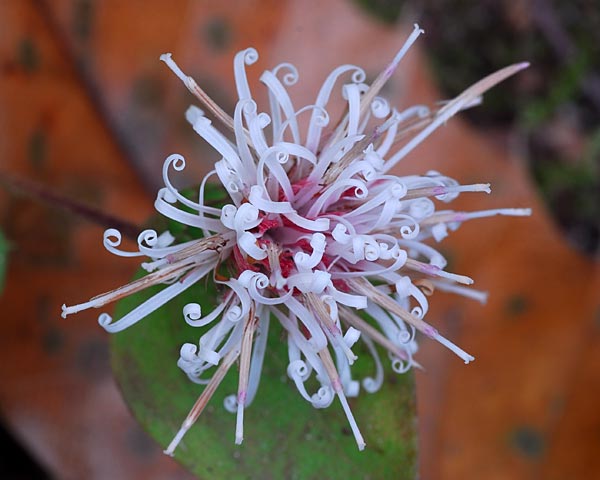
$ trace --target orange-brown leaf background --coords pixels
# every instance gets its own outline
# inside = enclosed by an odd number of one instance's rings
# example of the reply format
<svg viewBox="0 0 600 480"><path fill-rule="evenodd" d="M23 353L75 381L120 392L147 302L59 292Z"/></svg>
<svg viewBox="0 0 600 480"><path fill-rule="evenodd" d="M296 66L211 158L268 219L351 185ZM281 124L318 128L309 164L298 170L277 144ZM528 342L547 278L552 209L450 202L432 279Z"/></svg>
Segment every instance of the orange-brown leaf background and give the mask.
<svg viewBox="0 0 600 480"><path fill-rule="evenodd" d="M213 2L206 0L110 0L0 1L0 176L26 178L139 226L151 215L154 190L161 183L161 160L175 150L187 156L189 183L196 183L216 158L186 126L182 112L193 99L157 58L167 50L230 112L234 90L231 69L234 52L253 45L262 57L248 71L253 85L262 69L290 60L299 68L301 78L293 93L297 105L309 103L326 74L339 63L356 63L373 76L404 40L407 28L386 26L368 17L352 1L244 0ZM455 208L533 207L532 218L496 218L465 225L448 239L443 248L456 271L473 277L479 287L492 293L486 306L437 293L429 318L455 341L478 358L467 367L439 346L423 340L420 360L427 372L418 374L421 479L588 479L600 477L600 277L598 264L572 251L554 227L519 161L455 118L406 159L396 171L416 174L434 168L465 182L492 182L492 196L462 195ZM0 299L0 412L7 427L53 477L69 479L188 478L136 425L119 394L109 370L106 334L97 326L95 311L60 319L60 304L80 301L127 281L136 263L111 256L101 248L102 229L20 195L0 190L0 226L12 244L6 287ZM425 62L428 53L416 46L386 90L398 106L433 101L440 97Z"/></svg>

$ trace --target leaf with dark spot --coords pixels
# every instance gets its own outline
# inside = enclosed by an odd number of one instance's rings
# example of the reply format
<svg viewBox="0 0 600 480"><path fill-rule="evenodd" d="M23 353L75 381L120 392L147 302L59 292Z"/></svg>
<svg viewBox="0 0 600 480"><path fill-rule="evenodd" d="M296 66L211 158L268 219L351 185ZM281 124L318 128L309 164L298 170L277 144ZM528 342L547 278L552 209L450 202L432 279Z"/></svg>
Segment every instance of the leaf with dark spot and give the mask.
<svg viewBox="0 0 600 480"><path fill-rule="evenodd" d="M29 153L28 157L33 167L37 170L43 168L47 157L47 138L44 130L37 128L30 136L28 148Z"/></svg>
<svg viewBox="0 0 600 480"><path fill-rule="evenodd" d="M30 38L25 38L19 43L18 52L18 61L24 71L31 74L37 71L39 67L40 63L40 59L38 50L34 41Z"/></svg>
<svg viewBox="0 0 600 480"><path fill-rule="evenodd" d="M521 426L514 430L511 436L511 442L516 449L526 457L533 459L537 459L542 455L544 448L544 440L539 431L529 426Z"/></svg>

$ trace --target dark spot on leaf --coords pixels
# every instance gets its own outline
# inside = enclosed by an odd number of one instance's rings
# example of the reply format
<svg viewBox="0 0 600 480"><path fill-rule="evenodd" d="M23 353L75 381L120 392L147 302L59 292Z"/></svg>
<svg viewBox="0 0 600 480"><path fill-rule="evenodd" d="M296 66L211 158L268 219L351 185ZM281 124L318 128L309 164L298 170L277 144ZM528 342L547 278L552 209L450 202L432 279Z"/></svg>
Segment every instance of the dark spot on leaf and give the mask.
<svg viewBox="0 0 600 480"><path fill-rule="evenodd" d="M135 426L126 433L126 444L131 452L141 459L147 460L154 456L158 453L158 448L156 444L142 429L137 426Z"/></svg>
<svg viewBox="0 0 600 480"><path fill-rule="evenodd" d="M532 427L528 426L519 426L511 433L511 444L518 452L527 457L533 459L539 458L543 453L545 446L545 442L541 433Z"/></svg>
<svg viewBox="0 0 600 480"><path fill-rule="evenodd" d="M72 29L76 37L81 41L87 40L91 36L93 23L94 11L93 0L75 0L73 6Z"/></svg>
<svg viewBox="0 0 600 480"><path fill-rule="evenodd" d="M19 43L17 55L18 61L25 72L30 73L36 72L39 68L40 62L40 58L38 50L33 40L29 38L25 38Z"/></svg>
<svg viewBox="0 0 600 480"><path fill-rule="evenodd" d="M515 294L507 299L505 306L506 313L511 316L519 315L525 312L529 307L529 302L527 298L519 294Z"/></svg>
<svg viewBox="0 0 600 480"><path fill-rule="evenodd" d="M95 379L100 379L105 377L110 374L109 355L108 344L102 339L92 338L81 345L77 354L76 364L80 372Z"/></svg>
<svg viewBox="0 0 600 480"><path fill-rule="evenodd" d="M352 434L352 432L350 428L348 427L342 427L341 431L342 435L347 436L351 436Z"/></svg>
<svg viewBox="0 0 600 480"><path fill-rule="evenodd" d="M159 107L162 105L164 98L164 88L162 83L158 78L153 75L148 74L137 78L132 89L133 106L154 109Z"/></svg>
<svg viewBox="0 0 600 480"><path fill-rule="evenodd" d="M204 26L202 33L205 40L210 47L216 52L221 52L227 49L231 43L232 37L232 31L225 18L216 17L209 20Z"/></svg>
<svg viewBox="0 0 600 480"><path fill-rule="evenodd" d="M43 129L37 128L31 135L29 139L28 152L28 158L33 167L37 170L40 170L44 166L47 156L47 139L46 134Z"/></svg>
<svg viewBox="0 0 600 480"><path fill-rule="evenodd" d="M60 352L64 346L65 340L63 332L59 329L55 328L49 328L43 333L42 340L42 347L44 351L49 354L54 354Z"/></svg>

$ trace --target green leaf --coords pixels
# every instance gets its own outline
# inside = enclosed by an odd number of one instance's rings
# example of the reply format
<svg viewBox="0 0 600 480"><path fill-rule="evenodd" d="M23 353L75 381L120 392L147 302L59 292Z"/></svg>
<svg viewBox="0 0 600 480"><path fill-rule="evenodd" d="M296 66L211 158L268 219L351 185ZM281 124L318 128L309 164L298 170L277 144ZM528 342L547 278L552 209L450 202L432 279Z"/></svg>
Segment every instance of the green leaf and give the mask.
<svg viewBox="0 0 600 480"><path fill-rule="evenodd" d="M226 396L237 393L237 364L232 367L198 421L188 432L175 452L175 458L201 479L332 479L379 478L412 479L416 478L416 409L414 379L412 373L399 375L387 370L383 387L375 394L362 393L358 398L348 400L367 444L365 451L358 450L342 408L337 398L328 409L317 410L302 398L285 372L288 366L287 345L282 327L272 318L260 386L254 402L245 410L243 445L235 446L235 415L226 411L222 403ZM203 280L129 329L113 335L111 344L113 369L126 401L141 424L164 449L168 445L204 387L193 383L176 365L180 348L185 342L196 343L206 328L192 328L183 320L182 309L188 302L200 303L205 315L216 306L218 293L212 280ZM353 374L358 380L375 374L375 366L366 349L360 350L360 341L353 349L360 357L353 366ZM157 292L162 287L154 287L119 302L114 315L117 319ZM206 198L214 199L215 205L223 203L223 197L215 188L207 186ZM180 239L198 235L188 230L176 233Z"/></svg>
<svg viewBox="0 0 600 480"><path fill-rule="evenodd" d="M240 447L234 444L235 416L224 409L223 400L228 395L237 392L237 367L232 367L198 422L191 428L176 451L176 459L201 478L254 479L274 478L321 479L387 478L414 479L416 475L416 421L413 374L398 375L387 371L384 386L375 394L362 393L357 399L351 399L350 404L367 443L366 449L359 453L338 400L327 409L317 410L300 397L293 383L286 377L287 351L281 327L272 320L260 387L253 403L247 408L245 416L244 442ZM143 427L165 448L175 434L204 386L193 384L176 365L180 346L185 342L197 343L201 331L186 324L180 311L187 302L200 302L204 312L209 312L216 295L214 285L201 283L129 329L112 337L112 366L126 401ZM371 374L374 368L366 352L355 349L360 356L352 370L362 378ZM116 315L122 315L159 289L154 289L119 302Z"/></svg>
<svg viewBox="0 0 600 480"><path fill-rule="evenodd" d="M4 281L6 272L9 247L9 243L0 230L0 294L2 293L4 286Z"/></svg>

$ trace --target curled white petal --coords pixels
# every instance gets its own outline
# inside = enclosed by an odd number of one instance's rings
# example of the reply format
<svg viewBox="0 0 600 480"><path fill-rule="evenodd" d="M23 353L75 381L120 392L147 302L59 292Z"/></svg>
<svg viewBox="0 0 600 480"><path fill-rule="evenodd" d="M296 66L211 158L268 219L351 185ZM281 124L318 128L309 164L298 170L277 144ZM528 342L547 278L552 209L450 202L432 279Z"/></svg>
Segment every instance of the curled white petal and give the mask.
<svg viewBox="0 0 600 480"><path fill-rule="evenodd" d="M312 293L321 294L329 284L331 280L331 275L328 273L317 269L316 271L310 272L297 273L288 277L287 282L288 286L296 288L303 293Z"/></svg>
<svg viewBox="0 0 600 480"><path fill-rule="evenodd" d="M260 260L267 258L267 252L262 248L258 246L255 236L249 232L245 232L240 236L238 238L238 245L242 251L246 253L251 257L255 259Z"/></svg>
<svg viewBox="0 0 600 480"><path fill-rule="evenodd" d="M131 252L123 251L117 248L121 245L122 240L122 236L120 232L116 229L111 229L105 230L103 237L103 244L106 249L110 252L116 255L124 257L130 257L141 256L144 255L140 252Z"/></svg>
<svg viewBox="0 0 600 480"><path fill-rule="evenodd" d="M360 338L361 332L353 327L349 327L345 334L344 335L344 341L349 348L353 348L352 347L356 342Z"/></svg>

